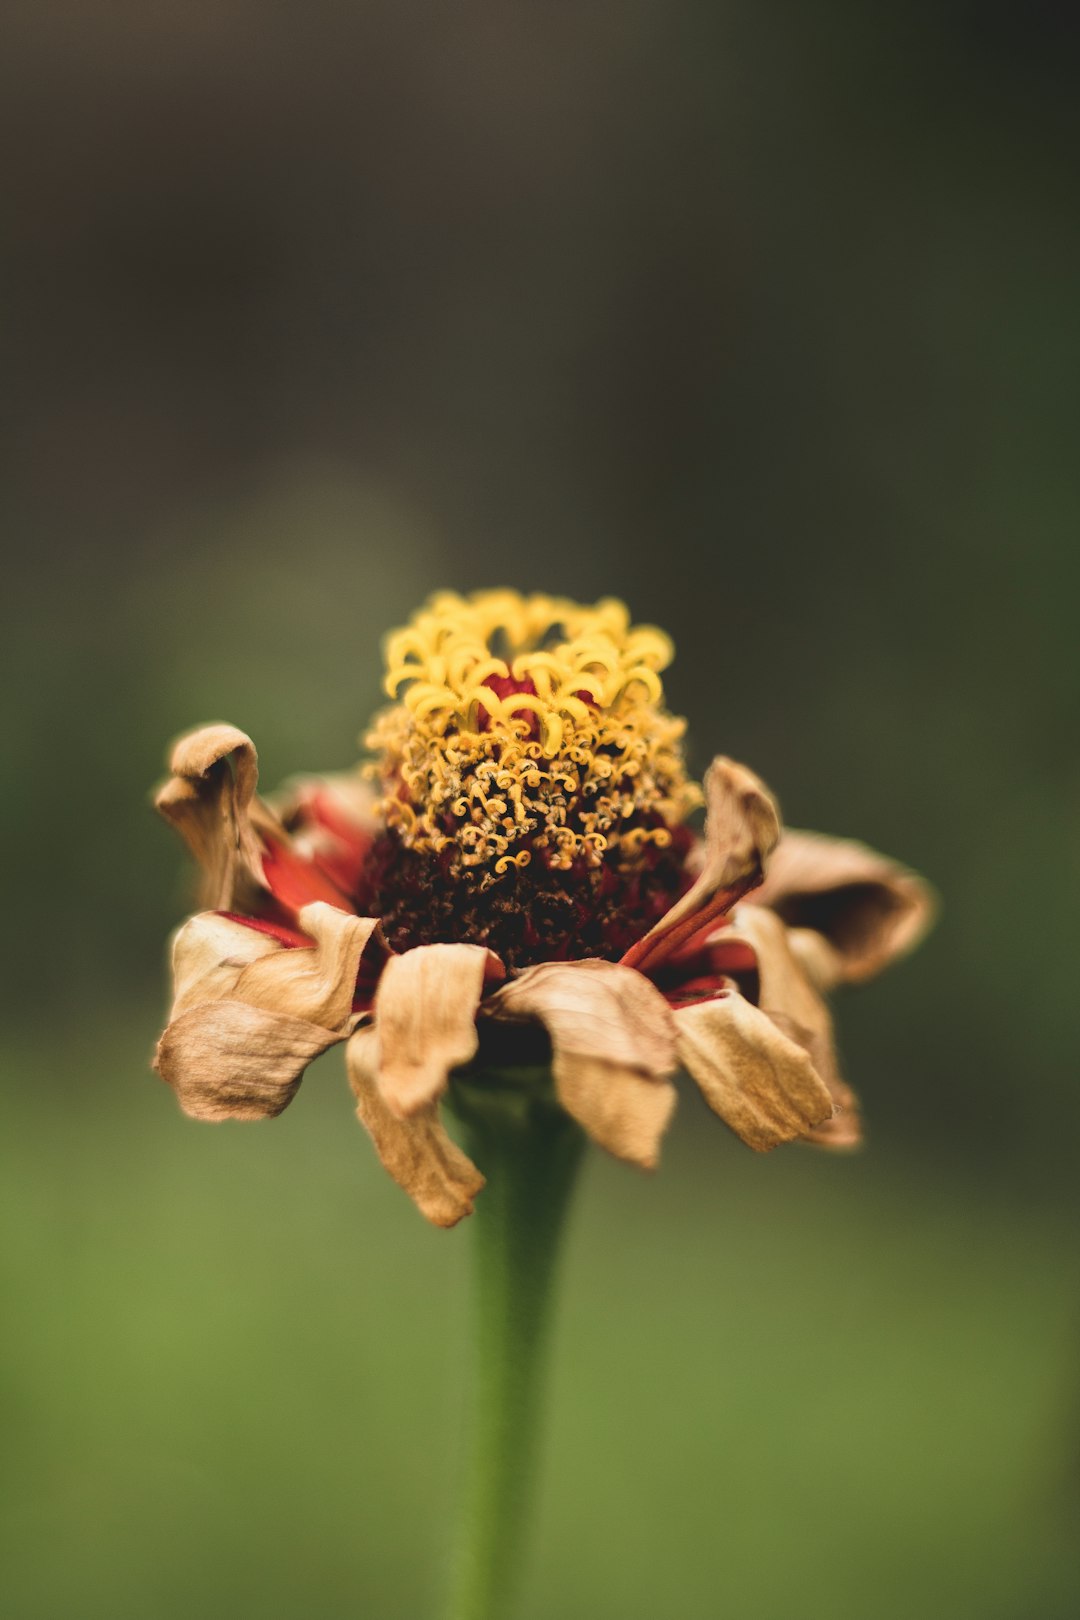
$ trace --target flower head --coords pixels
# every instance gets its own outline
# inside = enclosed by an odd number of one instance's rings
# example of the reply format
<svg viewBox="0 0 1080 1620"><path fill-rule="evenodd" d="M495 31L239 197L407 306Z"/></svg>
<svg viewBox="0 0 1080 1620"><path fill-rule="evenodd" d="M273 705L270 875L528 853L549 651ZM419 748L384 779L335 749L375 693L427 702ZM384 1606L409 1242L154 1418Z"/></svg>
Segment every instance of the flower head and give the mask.
<svg viewBox="0 0 1080 1620"><path fill-rule="evenodd" d="M660 675L673 653L663 631L631 624L625 606L490 592L437 596L387 643L389 706L366 737L371 757L361 773L296 782L273 804L258 799L255 749L244 733L222 725L201 728L178 742L157 806L184 836L203 869L206 910L189 919L174 940L175 1002L155 1063L189 1114L206 1119L271 1117L289 1103L312 1056L343 1039L359 1113L385 1165L432 1221L449 1226L469 1212L484 1178L444 1132L438 1105L458 1074L525 1060L538 1049L550 1064L557 1101L600 1144L626 1161L652 1167L676 1098L670 1077L681 1063L713 1109L747 1144L762 1150L796 1138L831 1146L853 1146L861 1134L853 1095L839 1075L823 991L870 975L917 941L931 918L930 894L917 878L860 845L781 831L775 803L754 773L720 756L699 789L688 781L680 747L685 724L665 711ZM705 800L705 835L693 833L687 817Z"/></svg>

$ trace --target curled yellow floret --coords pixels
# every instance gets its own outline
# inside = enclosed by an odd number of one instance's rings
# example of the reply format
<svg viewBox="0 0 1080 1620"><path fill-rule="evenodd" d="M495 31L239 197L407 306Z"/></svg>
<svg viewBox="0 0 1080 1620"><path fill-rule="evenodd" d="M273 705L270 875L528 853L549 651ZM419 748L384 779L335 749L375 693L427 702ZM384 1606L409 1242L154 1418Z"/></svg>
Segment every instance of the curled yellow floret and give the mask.
<svg viewBox="0 0 1080 1620"><path fill-rule="evenodd" d="M403 628L387 637L385 689L395 703L378 717L366 741L379 757L374 769L383 780L385 821L409 848L441 852L454 845L465 868L484 868L492 882L539 856L554 869L636 862L649 842L662 847L699 798L685 777L681 748L684 722L665 711L660 674L674 656L671 640L656 627L632 625L626 605L612 598L587 607L562 598L490 590L469 596L440 592Z"/></svg>

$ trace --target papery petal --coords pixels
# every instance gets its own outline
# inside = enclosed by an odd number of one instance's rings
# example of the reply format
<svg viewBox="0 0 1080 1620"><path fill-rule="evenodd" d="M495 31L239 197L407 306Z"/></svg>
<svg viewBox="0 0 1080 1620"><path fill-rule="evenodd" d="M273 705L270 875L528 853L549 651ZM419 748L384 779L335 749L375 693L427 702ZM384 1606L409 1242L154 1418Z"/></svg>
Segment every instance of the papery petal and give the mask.
<svg viewBox="0 0 1080 1620"><path fill-rule="evenodd" d="M371 1027L356 1030L345 1049L348 1074L357 1103L358 1117L370 1135L384 1168L413 1200L422 1214L434 1224L447 1229L472 1212L474 1199L484 1185L484 1177L446 1133L439 1118L437 1103L431 1102L404 1120L390 1110L383 1096L380 1079L380 1031Z"/></svg>
<svg viewBox="0 0 1080 1620"><path fill-rule="evenodd" d="M451 1071L468 1063L477 1052L476 1013L487 981L504 976L499 960L480 945L443 943L420 946L391 958L384 969L375 995L374 1012L380 1035L379 1083L384 1100L400 1118L428 1107L445 1089Z"/></svg>
<svg viewBox="0 0 1080 1620"><path fill-rule="evenodd" d="M306 1066L315 1057L342 1038L340 1032L324 1029L307 1021L272 1013L240 1001L218 1000L195 1006L170 1023L159 1042L153 1066L173 1089L185 1114L204 1121L263 1119L278 1115L292 1100Z"/></svg>
<svg viewBox="0 0 1080 1620"><path fill-rule="evenodd" d="M229 998L245 967L284 948L273 937L217 912L202 912L187 919L173 935L171 953L174 998L170 1017L176 1019L194 1005Z"/></svg>
<svg viewBox="0 0 1080 1620"><path fill-rule="evenodd" d="M654 1169L659 1161L659 1144L675 1109L677 1094L673 1084L642 1073L629 1065L615 1064L601 1058L568 1055L556 1060L556 1091L563 1108L580 1124L590 1138L615 1157L645 1169Z"/></svg>
<svg viewBox="0 0 1080 1620"><path fill-rule="evenodd" d="M863 1145L864 1137L863 1126L856 1094L838 1075L829 1088L834 1101L834 1111L832 1116L805 1133L800 1140L817 1147L825 1148L831 1151L846 1152L857 1150Z"/></svg>
<svg viewBox="0 0 1080 1620"><path fill-rule="evenodd" d="M207 906L227 910L254 885L263 887L262 850L249 818L258 778L257 755L251 739L232 725L218 724L200 728L178 739L170 758L171 778L156 792L155 807L183 836L203 872L202 899Z"/></svg>
<svg viewBox="0 0 1080 1620"><path fill-rule="evenodd" d="M782 1032L767 1015L733 990L718 998L684 1007L674 1013L679 1058L715 1113L749 1146L761 1152L802 1136L831 1117L833 1105L828 1089L806 1051Z"/></svg>
<svg viewBox="0 0 1080 1620"><path fill-rule="evenodd" d="M856 1096L839 1074L830 1011L793 950L790 932L775 913L757 903L743 902L734 914L733 927L724 932L751 945L757 959L758 987L757 1005L787 1036L808 1053L819 1076L825 1082L838 1112L808 1134L806 1139L826 1146L850 1148L861 1142L861 1125Z"/></svg>
<svg viewBox="0 0 1080 1620"><path fill-rule="evenodd" d="M675 1091L668 1079L676 1067L673 1016L659 990L634 970L601 960L544 963L527 969L484 1002L483 1016L499 1020L536 1020L544 1025L552 1042L552 1071L559 1101L595 1141L616 1156L650 1169L656 1165L660 1139L674 1109Z"/></svg>
<svg viewBox="0 0 1080 1620"><path fill-rule="evenodd" d="M792 930L792 947L819 988L826 989L837 983L864 981L919 943L933 922L936 906L933 890L917 875L859 842L787 829L774 852L765 881L755 895L755 903L775 909Z"/></svg>
<svg viewBox="0 0 1080 1620"><path fill-rule="evenodd" d="M302 909L299 920L313 944L292 949L270 935L213 912L194 916L176 933L173 951L175 997L170 1023L159 1043L154 1067L172 1087L186 1112L200 1119L258 1119L279 1113L292 1098L307 1062L347 1035L356 1023L351 1003L362 954L378 933L377 919L360 919L321 902Z"/></svg>
<svg viewBox="0 0 1080 1620"><path fill-rule="evenodd" d="M343 1028L351 1014L354 991L362 954L379 931L379 919L356 917L318 901L301 909L299 918L302 930L315 941L314 950L289 950L262 958L246 967L238 979L234 995L254 1005L306 1019L332 1029Z"/></svg>
<svg viewBox="0 0 1080 1620"><path fill-rule="evenodd" d="M184 735L174 746L170 760L171 776L155 796L155 807L181 833L203 871L202 901L207 907L222 910L256 910L260 896L270 892L292 911L319 899L347 911L352 908L337 886L313 863L291 848L289 837L275 813L255 795L258 778L257 755L251 739L235 727L217 723Z"/></svg>
<svg viewBox="0 0 1080 1620"><path fill-rule="evenodd" d="M174 1016L201 1002L230 998L333 1028L344 1026L351 1013L353 991L363 953L372 942L381 953L386 951L376 918L358 918L319 901L300 910L303 946L289 948L261 929L215 912L193 915L177 932L173 940Z"/></svg>
<svg viewBox="0 0 1080 1620"><path fill-rule="evenodd" d="M644 937L622 956L623 963L643 973L653 973L662 961L708 924L722 916L741 896L760 883L765 864L779 837L779 815L774 801L760 779L745 767L721 755L715 759L705 775L706 820L702 867L694 884Z"/></svg>
<svg viewBox="0 0 1080 1620"><path fill-rule="evenodd" d="M761 906L744 901L734 915L731 933L735 939L749 942L757 959L758 989L756 1003L761 1010L787 1030L798 1029L801 1033L800 1044L805 1046L823 1080L827 1082L838 1072L830 1013L824 1000L809 980L790 947L785 926L778 915Z"/></svg>

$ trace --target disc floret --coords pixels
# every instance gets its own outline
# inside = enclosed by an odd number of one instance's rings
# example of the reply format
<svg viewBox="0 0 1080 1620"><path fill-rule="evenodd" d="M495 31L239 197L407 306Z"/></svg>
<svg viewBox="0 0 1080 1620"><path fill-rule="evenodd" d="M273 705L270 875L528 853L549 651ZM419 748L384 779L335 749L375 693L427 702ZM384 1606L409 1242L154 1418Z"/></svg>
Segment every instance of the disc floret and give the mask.
<svg viewBox="0 0 1080 1620"><path fill-rule="evenodd" d="M392 847L462 879L473 897L505 884L519 892L526 867L533 891L561 892L570 878L618 903L614 890L655 873L668 898L676 863L664 858L701 795L686 779L681 744L686 722L665 711L660 674L674 654L670 639L656 627L632 625L625 604L609 598L589 607L558 598L501 591L471 595L439 594L387 643L386 693L398 701L379 716L366 739L383 792L381 810Z"/></svg>

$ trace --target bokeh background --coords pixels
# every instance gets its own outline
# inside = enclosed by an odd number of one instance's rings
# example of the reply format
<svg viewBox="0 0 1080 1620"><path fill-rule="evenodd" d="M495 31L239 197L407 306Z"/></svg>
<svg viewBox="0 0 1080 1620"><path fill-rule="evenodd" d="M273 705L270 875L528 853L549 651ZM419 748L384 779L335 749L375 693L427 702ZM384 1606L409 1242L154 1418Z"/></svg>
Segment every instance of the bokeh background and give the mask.
<svg viewBox="0 0 1080 1620"><path fill-rule="evenodd" d="M1078 275L1076 11L1048 4L468 3L14 0L0 26L4 296L3 571L5 940L0 1249L5 1297L0 1608L18 1620L420 1620L438 1612L461 1441L469 1233L430 1231L377 1167L332 1052L273 1126L211 1129L184 1121L147 1065L165 1007L163 940L192 894L182 850L147 807L168 739L194 722L224 717L255 736L267 785L299 769L345 767L379 691L379 638L434 588L506 584L591 598L614 592L676 636L671 705L688 716L695 767L723 748L765 775L794 823L858 835L927 872L945 897L941 924L920 956L839 1006L844 1056L872 1123L861 1158L747 1154L687 1092L656 1178L591 1160L566 1255L546 1461L524 1619L1066 1620L1080 1603L1070 1546L1077 1496L1076 1044Z"/></svg>

